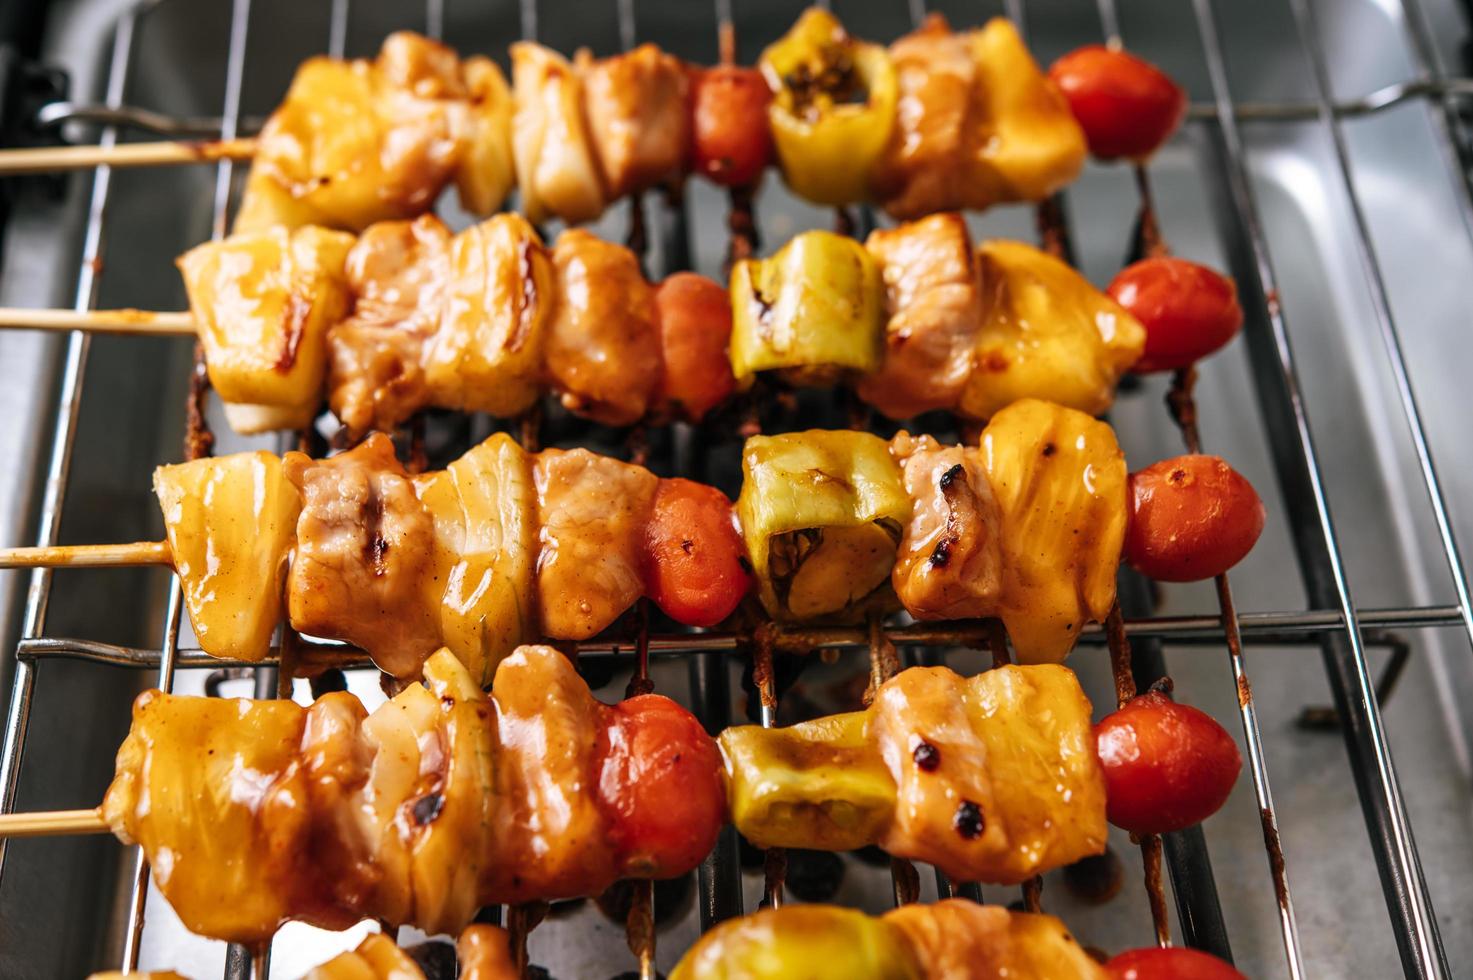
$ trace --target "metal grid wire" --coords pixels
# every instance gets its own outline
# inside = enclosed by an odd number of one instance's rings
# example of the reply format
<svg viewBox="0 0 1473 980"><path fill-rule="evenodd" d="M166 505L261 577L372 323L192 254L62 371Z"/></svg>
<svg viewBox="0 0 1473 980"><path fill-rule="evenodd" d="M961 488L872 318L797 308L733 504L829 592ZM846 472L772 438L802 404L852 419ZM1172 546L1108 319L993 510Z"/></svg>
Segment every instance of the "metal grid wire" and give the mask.
<svg viewBox="0 0 1473 980"><path fill-rule="evenodd" d="M1473 91L1473 82L1445 74L1420 0L1402 0L1417 77L1347 102L1333 101L1320 29L1312 0L1287 0L1311 74L1309 102L1239 103L1232 98L1213 0L1192 0L1213 98L1189 113L1208 139L1204 162L1220 230L1247 316L1246 345L1310 610L1237 614L1225 578L1218 583L1220 616L1136 616L1111 629L1087 629L1082 644L1110 643L1123 693L1164 673L1162 642L1222 644L1228 648L1289 975L1304 976L1303 958L1278 831L1261 735L1240 646L1246 641L1319 646L1338 710L1402 965L1408 976L1443 977L1449 969L1384 731L1366 646L1384 642L1386 629L1457 627L1473 642L1473 608L1465 572L1343 134L1343 121L1416 99L1432 104L1443 158L1470 233L1473 214L1455 144L1457 96ZM1333 518L1265 233L1239 122L1316 119L1331 142L1377 324L1457 603L1373 609L1357 606L1347 580L1342 535ZM936 663L942 647L990 648L1006 659L988 623L803 629L764 627L752 633L651 634L642 615L637 634L624 642L593 641L577 645L581 655L596 658L634 651L644 681L649 657L680 655L688 659L692 705L713 732L729 722L729 655L750 655L763 725L775 725L778 706L772 659L788 648L856 647L869 649L874 679L882 680L908 659ZM274 695L284 641L263 665L230 664L179 646L182 605L178 579L172 580L159 649L140 649L44 635L53 573L37 569L30 580L0 763L0 813L13 811L33 695L42 661L67 658L157 671L157 686L169 691L177 668L254 666L257 696ZM1185 942L1230 957L1228 938L1200 829L1167 836L1165 852ZM89 336L75 332L68 340L36 543L57 544L88 359ZM102 145L117 143L118 125L143 120L126 102L126 85L143 2L117 22L103 107L70 107L69 118L103 120ZM736 834L729 826L698 873L701 930L742 911ZM88 311L96 303L112 173L105 165L94 172L74 308ZM214 132L226 139L238 135L251 0L232 0L224 104ZM665 275L688 266L689 244L682 201L662 205L660 254ZM123 967L136 968L148 889L148 867L139 852L127 912ZM644 888L629 920L642 976L653 976L649 888ZM227 230L234 165L228 160L217 164L211 234L219 239ZM236 978L269 972L269 956L231 947L225 975ZM342 57L350 19L349 0L332 0L327 51ZM357 652L306 644L297 653L340 668L369 665ZM691 428L677 425L673 440L674 469L692 475L697 465ZM619 37L626 49L639 41L635 0L615 0ZM915 900L918 877L908 862L893 861L896 902ZM1067 255L1068 232L1057 202L1040 208L1041 222ZM440 37L445 21L444 0L426 0L422 23L406 25ZM1102 39L1119 44L1123 38L1113 0L1098 0ZM767 903L782 903L783 858L767 856ZM520 30L528 40L538 37L538 0L519 0ZM975 886L948 882L937 873L938 893L980 896ZM506 921L524 934L537 917L526 910L507 910ZM1006 13L1026 32L1024 0L1005 0ZM733 24L732 0L715 0L717 24ZM907 0L906 13L916 25L927 14L925 0ZM1140 584L1126 580L1121 595L1128 608ZM1024 889L1025 905L1038 907L1037 884ZM1142 843L1148 867L1161 853L1149 841ZM1165 927L1165 907L1156 907L1157 931ZM164 120L154 125L185 126L184 120ZM7 844L0 839L0 874Z"/></svg>

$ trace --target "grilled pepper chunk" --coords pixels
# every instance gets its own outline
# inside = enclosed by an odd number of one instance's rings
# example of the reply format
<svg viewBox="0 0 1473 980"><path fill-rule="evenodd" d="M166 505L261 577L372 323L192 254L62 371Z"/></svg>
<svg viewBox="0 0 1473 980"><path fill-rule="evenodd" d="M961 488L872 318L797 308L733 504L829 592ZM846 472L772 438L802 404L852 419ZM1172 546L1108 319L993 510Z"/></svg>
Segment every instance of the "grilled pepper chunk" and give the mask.
<svg viewBox="0 0 1473 980"><path fill-rule="evenodd" d="M1145 346L1145 329L1136 318L1065 263L1033 247L1015 241L991 240L979 245L977 259L982 281L983 316L975 347L975 368L961 396L960 409L967 416L984 420L1022 398L1044 398L1095 416L1110 408L1118 379L1140 358Z"/></svg>
<svg viewBox="0 0 1473 980"><path fill-rule="evenodd" d="M346 316L350 300L344 265L355 240L351 235L311 226L289 231L281 228L238 234L190 249L178 261L212 384L224 400L227 417L233 429L244 434L280 429L300 429L310 423L321 403L326 364L326 335L329 327Z"/></svg>
<svg viewBox="0 0 1473 980"><path fill-rule="evenodd" d="M257 661L268 653L272 633L283 614L283 585L301 503L298 491L287 478L279 458L262 450L159 467L154 472L154 489L160 503L171 553L197 640L204 651L218 658Z"/></svg>
<svg viewBox="0 0 1473 980"><path fill-rule="evenodd" d="M768 614L778 621L830 620L858 621L869 608L892 609L896 602L889 581L902 529L910 518L911 506L898 468L882 439L864 432L811 430L807 432L749 438L743 452L743 487L737 503L739 520Z"/></svg>
<svg viewBox="0 0 1473 980"><path fill-rule="evenodd" d="M1104 780L1094 748L1089 703L1071 670L1058 665L1007 666L968 679L945 668L910 668L883 684L870 708L781 729L733 727L720 735L732 822L745 837L763 846L843 850L876 843L894 856L932 863L956 879L1010 884L1103 850L1106 839Z"/></svg>
<svg viewBox="0 0 1473 980"><path fill-rule="evenodd" d="M534 576L539 534L534 521L536 498L531 459L509 436L498 432L441 471L415 478L417 494L434 521L434 573L425 579L429 603L439 605L441 640L482 687L489 684L499 663L519 645L533 640L538 632Z"/></svg>
<svg viewBox="0 0 1473 980"><path fill-rule="evenodd" d="M883 352L884 294L878 267L860 243L829 232L812 231L798 235L769 259L746 259L734 265L731 276L732 330L730 347L732 370L740 385L749 385L755 372L781 369L792 383L825 386L834 383L844 371L869 372L879 368Z"/></svg>
<svg viewBox="0 0 1473 980"><path fill-rule="evenodd" d="M884 47L852 39L832 14L816 7L806 10L788 34L765 50L758 64L774 95L768 111L773 140L785 181L797 194L821 205L845 205L866 200L872 173L890 137L896 112L897 86L895 70Z"/></svg>
<svg viewBox="0 0 1473 980"><path fill-rule="evenodd" d="M843 977L847 980L1103 980L1110 974L1090 957L1058 919L1050 915L1015 912L996 906L982 906L963 899L948 899L932 904L909 904L873 918L850 908L820 905L793 905L780 909L769 909L728 921L705 933L680 961L670 980L789 980L814 977Z"/></svg>
<svg viewBox="0 0 1473 980"><path fill-rule="evenodd" d="M1103 621L1115 600L1116 576L1128 520L1127 475L1124 457L1110 426L1083 413L1034 399L1024 399L996 414L982 434L981 451L1001 516L1003 586L997 608L1022 663L1062 662L1087 621Z"/></svg>

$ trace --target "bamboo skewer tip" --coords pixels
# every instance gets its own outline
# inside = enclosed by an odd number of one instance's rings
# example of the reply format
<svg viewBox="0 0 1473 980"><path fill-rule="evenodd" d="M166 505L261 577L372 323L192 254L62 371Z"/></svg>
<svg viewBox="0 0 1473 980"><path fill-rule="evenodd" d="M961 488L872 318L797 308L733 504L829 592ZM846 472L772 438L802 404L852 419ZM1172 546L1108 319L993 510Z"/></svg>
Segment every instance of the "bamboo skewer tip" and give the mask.
<svg viewBox="0 0 1473 980"><path fill-rule="evenodd" d="M103 818L99 808L0 814L0 839L13 838L74 835L110 832L111 828Z"/></svg>

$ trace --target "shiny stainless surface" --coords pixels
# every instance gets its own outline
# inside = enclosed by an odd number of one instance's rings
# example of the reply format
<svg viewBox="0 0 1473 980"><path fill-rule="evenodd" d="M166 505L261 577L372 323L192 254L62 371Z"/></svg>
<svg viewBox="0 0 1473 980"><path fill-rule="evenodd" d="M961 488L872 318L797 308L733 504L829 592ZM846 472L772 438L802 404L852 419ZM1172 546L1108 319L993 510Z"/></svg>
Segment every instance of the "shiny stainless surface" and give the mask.
<svg viewBox="0 0 1473 980"><path fill-rule="evenodd" d="M1179 253L1234 268L1249 304L1249 337L1206 364L1200 390L1205 442L1255 480L1272 511L1263 542L1233 578L1245 638L1257 641L1225 671L1209 645L1217 600L1209 587L1167 588L1163 612L1176 618L1135 631L1163 636L1179 693L1223 718L1243 712L1253 774L1205 829L1233 952L1250 976L1294 975L1297 950L1308 976L1440 975L1473 957L1470 890L1469 691L1468 605L1455 543L1470 533L1473 451L1460 431L1473 355L1464 339L1473 259L1443 111L1469 87L1443 66L1468 31L1450 2L1427 3L1428 27L1393 0L1257 0L1253 2L1142 0L1120 4L1118 28L1126 43L1188 83L1199 108L1190 127L1151 166L1166 232ZM302 4L256 0L250 41L233 47L227 6L166 0L142 14L127 101L175 118L217 114L237 78L246 115L270 110L297 59L331 46L364 55L393 27L439 30L464 50L500 51L521 33L566 50L587 42L602 54L639 37L703 62L715 56L714 10L616 1L569 10L548 3ZM36 697L13 702L12 716L35 704L18 788L20 808L85 805L98 798L141 671L118 674L79 658L159 667L199 662L175 632L162 574L106 572L57 574L45 639L29 640L15 670ZM186 342L139 347L100 337L80 395L71 497L61 532L66 540L123 540L158 532L145 500L150 462L176 458ZM0 884L0 976L68 976L121 961L131 876L120 871L117 844L104 840L16 843ZM220 188L205 172L117 177L105 270L87 262L81 284L104 305L176 307L182 298L167 265L175 252L221 227ZM1119 267L1133 215L1134 193L1126 171L1094 165L1067 198L1081 265L1099 282ZM586 904L532 932L532 958L560 977L606 977L634 967L619 929ZM1151 939L1135 851L1121 836L1114 843L1128 870L1125 894L1102 908L1081 907L1052 876L1042 898L1088 943L1115 950ZM1086 0L1019 0L993 5L938 3L958 25L998 12L1022 15L1041 62L1102 35L1098 5ZM107 25L125 4L84 1L62 6L52 46L83 78L77 101L98 97ZM136 947L141 963L209 976L221 972L225 947L189 938L156 896ZM1123 395L1113 416L1131 459L1141 461L1180 451L1160 401L1163 386L1154 379ZM1338 737L1295 729L1300 707L1326 700L1325 670L1304 637L1323 639L1325 661L1343 685L1355 774ZM699 183L689 193L695 267L715 274L724 244L724 198ZM1371 628L1394 627L1413 644L1413 660L1393 700L1377 710ZM1273 783L1299 935L1271 889L1258 812ZM275 973L289 977L355 939L290 926L273 945ZM767 244L830 219L768 183L758 216ZM734 3L742 60L786 28L800 4ZM897 1L836 7L855 32L886 40L908 28L922 5ZM667 970L712 910L731 912L730 896L706 898L660 935L658 965ZM851 861L838 900L879 910L892 901L887 872ZM27 254L58 239L62 222L31 224L11 247L0 294L16 294ZM1104 652L1085 645L1073 659L1099 707L1111 698ZM1008 208L976 222L983 233L1033 237L1031 213ZM48 521L20 529L23 507L8 507L7 542L58 532ZM667 658L654 671L659 690L683 694L687 672ZM105 617L100 595L125 581L153 602L114 602ZM93 515L84 508L120 491L137 479L132 505ZM38 348L26 394L55 403ZM1239 703L1234 673L1247 664L1257 718ZM0 428L0 447L21 447L36 421ZM812 694L826 675L863 663L860 651L804 680ZM951 654L958 669L985 667L985 651ZM755 908L762 876L744 874L745 908ZM180 690L200 691L204 671L180 673ZM372 677L354 675L354 691L377 698ZM720 693L707 668L695 694ZM153 451L140 450L136 432L158 433ZM620 237L619 208L599 230ZM230 74L236 51L245 50L244 77ZM1377 859L1392 886L1382 901ZM163 632L165 656L144 646ZM1386 847L1374 853L1366 822ZM922 873L923 897L938 885ZM603 692L617 697L622 673Z"/></svg>

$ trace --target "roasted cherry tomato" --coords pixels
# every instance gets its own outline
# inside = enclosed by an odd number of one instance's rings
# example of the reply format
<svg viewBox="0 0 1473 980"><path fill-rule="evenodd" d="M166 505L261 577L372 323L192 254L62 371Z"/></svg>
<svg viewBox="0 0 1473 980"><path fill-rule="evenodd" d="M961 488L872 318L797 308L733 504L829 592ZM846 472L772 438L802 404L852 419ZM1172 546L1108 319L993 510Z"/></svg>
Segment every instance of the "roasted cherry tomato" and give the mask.
<svg viewBox="0 0 1473 980"><path fill-rule="evenodd" d="M1105 160L1124 158L1138 160L1151 156L1172 134L1183 119L1187 105L1186 93L1168 76L1149 62L1122 51L1092 44L1062 56L1049 70L1049 76L1061 90L1084 131L1091 154Z"/></svg>
<svg viewBox="0 0 1473 980"><path fill-rule="evenodd" d="M1137 373L1183 369L1226 345L1237 333L1244 319L1233 281L1205 266L1173 257L1155 257L1136 262L1122 270L1109 285L1108 294L1134 315L1146 328L1146 341L1143 355L1133 368Z"/></svg>
<svg viewBox="0 0 1473 980"><path fill-rule="evenodd" d="M1174 702L1163 693L1151 692L1134 698L1095 726L1097 749L1105 775L1107 818L1115 825L1136 834L1166 833L1195 825L1217 811L1229 796L1241 767L1241 757L1229 733L1211 717L1196 708Z"/></svg>
<svg viewBox="0 0 1473 980"><path fill-rule="evenodd" d="M1126 561L1144 575L1161 581L1182 582L1205 580L1227 571L1250 552L1264 528L1265 509L1253 486L1221 458L1207 455L1186 455L1158 462L1129 476L1130 513L1124 551Z"/></svg>
<svg viewBox="0 0 1473 980"><path fill-rule="evenodd" d="M673 413L692 421L698 421L711 409L729 397L737 387L727 350L732 330L732 306L727 290L712 280L694 273L682 272L666 278L655 292L664 363L664 372L658 401Z"/></svg>
<svg viewBox="0 0 1473 980"><path fill-rule="evenodd" d="M675 876L691 869L710 851L725 820L725 799L722 778L722 761L715 742L691 713L665 696L650 694L633 697L607 709L595 754L598 805L611 823L610 841L624 857L629 870L654 878Z"/></svg>
<svg viewBox="0 0 1473 980"><path fill-rule="evenodd" d="M732 187L746 186L756 183L772 156L772 143L767 114L772 93L759 69L723 65L697 71L693 78L692 128L695 169L717 184Z"/></svg>
<svg viewBox="0 0 1473 980"><path fill-rule="evenodd" d="M1178 947L1164 948L1153 947L1124 952L1110 960L1106 966L1112 976L1118 980L1246 980L1245 976L1230 965L1211 955L1194 949Z"/></svg>
<svg viewBox="0 0 1473 980"><path fill-rule="evenodd" d="M649 582L650 596L665 613L686 626L713 626L729 616L749 589L752 580L745 557L745 548L734 522L731 501L718 489L682 479L661 480L648 530Z"/></svg>

